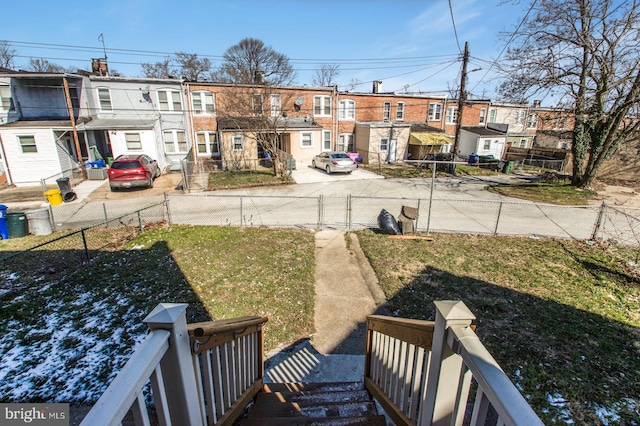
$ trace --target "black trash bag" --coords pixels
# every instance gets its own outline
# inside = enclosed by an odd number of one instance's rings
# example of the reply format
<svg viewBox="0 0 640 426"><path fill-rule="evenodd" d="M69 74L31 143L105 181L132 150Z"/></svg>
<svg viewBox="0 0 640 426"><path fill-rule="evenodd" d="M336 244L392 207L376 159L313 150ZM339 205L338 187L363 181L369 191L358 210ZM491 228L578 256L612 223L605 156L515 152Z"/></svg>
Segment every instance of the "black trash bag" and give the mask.
<svg viewBox="0 0 640 426"><path fill-rule="evenodd" d="M393 235L400 235L401 233L399 226L394 216L384 209L382 209L377 219L379 227L382 233Z"/></svg>

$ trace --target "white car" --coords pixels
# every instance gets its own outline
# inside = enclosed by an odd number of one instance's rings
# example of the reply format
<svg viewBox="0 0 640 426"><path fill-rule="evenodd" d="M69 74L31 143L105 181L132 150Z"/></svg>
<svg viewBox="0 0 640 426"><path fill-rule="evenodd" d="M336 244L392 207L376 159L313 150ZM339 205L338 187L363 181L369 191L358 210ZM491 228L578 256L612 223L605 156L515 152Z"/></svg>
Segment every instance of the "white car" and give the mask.
<svg viewBox="0 0 640 426"><path fill-rule="evenodd" d="M357 163L344 152L323 152L323 153L316 155L311 165L315 168L320 168L325 170L329 174L335 172L341 172L350 173L357 168Z"/></svg>

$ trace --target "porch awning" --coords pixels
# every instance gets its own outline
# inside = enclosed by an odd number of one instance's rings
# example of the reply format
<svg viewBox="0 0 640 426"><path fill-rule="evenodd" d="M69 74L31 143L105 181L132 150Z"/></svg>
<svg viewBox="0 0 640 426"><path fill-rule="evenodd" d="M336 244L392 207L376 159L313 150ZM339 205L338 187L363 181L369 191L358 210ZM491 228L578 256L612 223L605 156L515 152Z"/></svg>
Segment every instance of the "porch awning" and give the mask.
<svg viewBox="0 0 640 426"><path fill-rule="evenodd" d="M147 120L139 119L135 120L129 119L94 119L84 123L78 124L77 129L81 131L84 130L128 130L149 129L153 129L156 120L152 119Z"/></svg>
<svg viewBox="0 0 640 426"><path fill-rule="evenodd" d="M410 134L409 143L411 145L445 145L452 144L454 140L442 133L422 132L413 132Z"/></svg>

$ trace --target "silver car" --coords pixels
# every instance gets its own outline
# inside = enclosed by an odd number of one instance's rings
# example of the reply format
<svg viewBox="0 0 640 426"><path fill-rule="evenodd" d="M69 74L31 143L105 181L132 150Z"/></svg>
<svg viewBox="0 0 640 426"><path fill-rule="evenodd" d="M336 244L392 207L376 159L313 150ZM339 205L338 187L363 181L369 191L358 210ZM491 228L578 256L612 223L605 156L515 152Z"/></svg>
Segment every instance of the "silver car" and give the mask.
<svg viewBox="0 0 640 426"><path fill-rule="evenodd" d="M311 165L315 168L320 168L325 170L329 174L333 172L343 172L350 173L357 168L357 163L344 152L323 152L323 153L316 155Z"/></svg>

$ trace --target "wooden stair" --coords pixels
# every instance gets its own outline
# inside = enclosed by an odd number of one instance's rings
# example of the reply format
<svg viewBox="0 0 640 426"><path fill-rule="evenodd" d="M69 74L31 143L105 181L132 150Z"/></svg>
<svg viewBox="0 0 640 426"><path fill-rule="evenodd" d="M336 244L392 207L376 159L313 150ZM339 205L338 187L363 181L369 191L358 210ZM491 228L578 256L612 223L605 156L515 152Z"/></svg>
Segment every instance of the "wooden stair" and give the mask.
<svg viewBox="0 0 640 426"><path fill-rule="evenodd" d="M376 405L362 383L272 383L264 385L262 391L258 393L255 403L249 410L248 416L240 422L240 426L311 425L361 425L386 426L386 420L384 416L377 413Z"/></svg>

